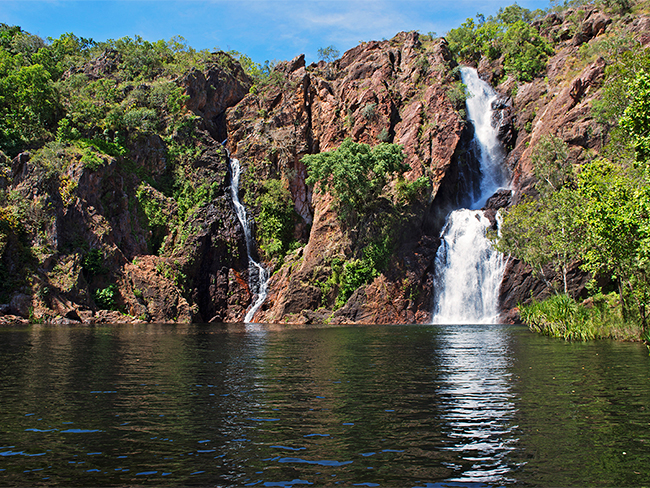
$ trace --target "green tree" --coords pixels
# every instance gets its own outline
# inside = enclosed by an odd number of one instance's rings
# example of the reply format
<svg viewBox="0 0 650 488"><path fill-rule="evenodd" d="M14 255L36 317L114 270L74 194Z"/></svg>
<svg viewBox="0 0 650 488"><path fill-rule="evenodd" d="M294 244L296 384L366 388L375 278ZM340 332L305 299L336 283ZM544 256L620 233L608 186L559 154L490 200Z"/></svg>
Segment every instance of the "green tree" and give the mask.
<svg viewBox="0 0 650 488"><path fill-rule="evenodd" d="M648 276L650 265L650 192L647 179L642 172L634 169L628 169L605 160L598 160L584 165L578 179L578 189L582 202L581 220L586 230L584 238L585 251L582 256L584 269L592 273L611 277L618 285L623 307L624 318L630 318L631 307L635 304L644 329L646 325L646 310L650 295Z"/></svg>
<svg viewBox="0 0 650 488"><path fill-rule="evenodd" d="M307 184L315 186L317 192L330 192L334 198L341 219L345 220L368 209L370 205L376 202L391 176L400 176L409 168L403 162L405 157L401 145L382 143L372 148L368 144L356 143L347 137L338 149L328 152L304 156L302 160L306 165L308 172Z"/></svg>
<svg viewBox="0 0 650 488"><path fill-rule="evenodd" d="M522 20L519 20L508 28L503 37L504 68L508 74L515 76L518 80L526 82L530 81L541 72L545 69L548 56L552 54L553 50L548 44L540 35L537 29Z"/></svg>
<svg viewBox="0 0 650 488"><path fill-rule="evenodd" d="M629 137L634 147L636 160L643 163L647 162L650 158L650 71L643 70L636 73L635 77L627 82L627 90L629 94L629 103L623 112L622 116L619 120L619 124Z"/></svg>
<svg viewBox="0 0 650 488"><path fill-rule="evenodd" d="M320 48L317 50L319 59L329 63L334 61L338 58L340 54L339 50L332 45L324 48Z"/></svg>
<svg viewBox="0 0 650 488"><path fill-rule="evenodd" d="M257 233L260 240L262 250L269 256L284 256L290 248L293 238L296 214L290 192L280 180L271 179L264 182L261 188L261 193L256 202L260 207L260 212L257 222Z"/></svg>
<svg viewBox="0 0 650 488"><path fill-rule="evenodd" d="M543 135L533 149L531 156L531 161L534 166L534 174L538 181L536 188L539 192L546 195L551 192L556 191L566 185L572 180L573 174L573 170L572 166L568 161L568 146L565 141L554 135Z"/></svg>
<svg viewBox="0 0 650 488"><path fill-rule="evenodd" d="M567 275L570 265L580 258L582 247L583 221L579 218L581 204L581 200L572 185L572 167L567 158L568 152L567 144L561 139L552 135L542 137L532 151L531 159L534 165L534 173L538 181L536 187L539 193L539 199L525 198L504 215L497 243L498 249L530 265L535 273L550 287L553 287L546 270L550 269L562 276L563 292L568 293Z"/></svg>
<svg viewBox="0 0 650 488"><path fill-rule="evenodd" d="M538 200L527 198L512 208L504 215L497 243L498 250L521 260L531 266L535 274L539 277L551 288L553 287L547 272L549 268L562 277L563 291L566 295L568 288L567 277L569 266L580 257L583 230L582 221L579 217L581 203L578 194L567 186L555 192L552 192L542 199Z"/></svg>

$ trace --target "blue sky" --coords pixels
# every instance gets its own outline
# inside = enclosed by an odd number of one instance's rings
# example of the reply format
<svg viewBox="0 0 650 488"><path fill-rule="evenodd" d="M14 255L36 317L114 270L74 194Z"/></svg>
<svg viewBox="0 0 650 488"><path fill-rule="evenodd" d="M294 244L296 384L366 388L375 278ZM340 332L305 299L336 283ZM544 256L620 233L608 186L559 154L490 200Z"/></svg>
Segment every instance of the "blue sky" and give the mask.
<svg viewBox="0 0 650 488"><path fill-rule="evenodd" d="M506 0L346 0L311 1L307 0L245 0L241 1L207 0L129 0L0 0L0 22L20 26L27 31L45 38L58 36L67 32L99 41L137 35L151 41L182 35L194 49L233 49L247 54L256 62L290 59L304 52L307 62L318 61L317 48L333 45L342 53L363 41L388 39L401 31L417 30L422 33L435 32L442 35L478 12L489 15L514 2ZM518 4L531 10L549 7L548 0L518 0Z"/></svg>

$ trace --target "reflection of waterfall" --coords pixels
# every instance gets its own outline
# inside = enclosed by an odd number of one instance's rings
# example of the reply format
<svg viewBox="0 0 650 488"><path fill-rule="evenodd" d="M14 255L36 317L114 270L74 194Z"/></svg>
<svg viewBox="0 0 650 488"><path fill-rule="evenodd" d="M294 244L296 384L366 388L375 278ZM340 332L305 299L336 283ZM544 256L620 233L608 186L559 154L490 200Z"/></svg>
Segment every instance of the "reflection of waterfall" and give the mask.
<svg viewBox="0 0 650 488"><path fill-rule="evenodd" d="M444 422L443 430L448 438L444 450L458 453L455 461L447 466L456 471L456 475L447 481L465 482L502 483L508 482L514 466L508 461L508 454L513 450L516 443L516 426L513 422L516 411L515 395L512 391L511 355L507 335L504 329L497 326L453 326L442 330L438 349L441 386L436 390L442 411L441 418Z"/></svg>
<svg viewBox="0 0 650 488"><path fill-rule="evenodd" d="M477 323L494 322L497 317L497 291L503 275L504 260L491 246L485 235L490 225L482 211L461 209L450 214L441 234L441 244L436 257L435 296L433 323ZM472 195L472 209L480 208L491 195L505 183L506 177L503 167L504 151L497 138L497 131L492 125L492 103L497 96L493 89L479 78L475 69L462 67L461 74L470 96L467 101L467 113L474 126L475 134L472 143L480 161L480 185L479 195ZM465 180L470 179L472 175L461 175Z"/></svg>
<svg viewBox="0 0 650 488"><path fill-rule="evenodd" d="M229 158L231 173L231 194L236 213L244 232L248 257L249 273L249 285L252 293L256 295L255 301L246 314L244 320L247 323L251 322L255 314L266 298L268 291L268 271L257 261L253 257L255 249L250 222L248 220L245 208L241 203L239 199L239 184L241 169L239 161L234 158Z"/></svg>

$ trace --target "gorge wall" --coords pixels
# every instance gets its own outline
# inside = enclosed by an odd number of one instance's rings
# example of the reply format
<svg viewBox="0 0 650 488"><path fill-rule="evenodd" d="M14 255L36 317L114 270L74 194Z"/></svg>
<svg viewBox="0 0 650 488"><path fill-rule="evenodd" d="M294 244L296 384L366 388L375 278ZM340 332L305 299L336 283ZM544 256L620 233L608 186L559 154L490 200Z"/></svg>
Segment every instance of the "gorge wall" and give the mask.
<svg viewBox="0 0 650 488"><path fill-rule="evenodd" d="M287 323L422 323L430 320L434 265L441 227L449 210L460 205L459 166L473 164L467 152L473 129L465 120L456 64L444 39L409 33L400 33L391 40L362 43L332 63L305 64L303 56L278 64L266 84L254 86L237 62L220 53L206 70L193 70L173 81L185 91L183 124L163 120L168 135L133 133L127 137L128 155L101 155L101 164L89 166L82 155L64 147L53 157L61 163L56 174L42 162L42 153L32 148L9 161L2 157L1 189L27 203L31 219L25 223L3 221L2 272L7 284L0 310L4 322L241 322L251 302L245 239L230 200L228 156L222 142L243 167L240 196L250 215L260 218L259 197L267 180L279 180L290 193L296 213L293 248L283 257L260 254L272 274L268 297L253 321ZM650 21L647 17L618 20L615 25L606 14L586 6L577 25L571 11L548 16L539 23L541 34L559 39L544 76L522 84L505 75L502 60L477 64L478 72L501 92L496 123L509 152L507 164L513 178L514 195L500 194L487 203L492 211L517 201L522 194L535 193L530 151L544 134L553 133L568 143L575 165L597 156L608 134L591 116L590 103L598 97L608 59L596 48L602 40L624 33L648 45ZM301 157L337 148L347 138L372 145L388 142L404 145L407 182L426 177L430 183L427 192L397 208L384 201L369 215L350 226L340 220L329 194L315 193L305 182L307 173ZM365 245L383 235L390 226L392 255L380 274L355 290L343 304L337 302L337 288L331 284L342 263L362 257ZM524 264L510 261L500 292L500 303L507 319L516 320L516 304L547 292ZM114 58L108 53L83 68L86 77L112 77ZM571 277L571 292L579 296L587 277L576 268ZM177 182L174 192L166 190L169 178Z"/></svg>

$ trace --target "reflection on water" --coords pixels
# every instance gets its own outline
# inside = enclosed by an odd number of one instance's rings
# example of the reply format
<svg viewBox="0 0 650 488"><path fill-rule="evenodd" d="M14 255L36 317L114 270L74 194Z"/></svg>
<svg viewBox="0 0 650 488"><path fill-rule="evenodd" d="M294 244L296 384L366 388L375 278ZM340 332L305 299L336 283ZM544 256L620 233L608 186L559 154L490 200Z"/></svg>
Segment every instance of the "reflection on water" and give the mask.
<svg viewBox="0 0 650 488"><path fill-rule="evenodd" d="M650 399L648 356L642 345L605 342L571 344L534 335L522 328L493 325L467 326L403 326L277 329L250 324L191 326L41 327L0 330L0 485L122 486L126 485L171 486L198 485L239 486L410 486L414 487L527 485L542 486L641 485L650 483L649 415Z"/></svg>
<svg viewBox="0 0 650 488"><path fill-rule="evenodd" d="M439 357L439 380L441 384L438 390L440 407L445 425L444 429L449 439L445 443L444 448L458 453L458 461L449 465L458 473L451 480L461 481L504 482L513 480L508 475L511 470L507 457L508 453L513 450L517 440L514 436L513 420L515 409L515 400L511 385L512 375L510 371L512 363L507 330L501 327L447 326L441 329L437 353Z"/></svg>

